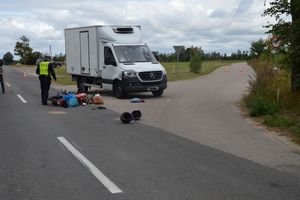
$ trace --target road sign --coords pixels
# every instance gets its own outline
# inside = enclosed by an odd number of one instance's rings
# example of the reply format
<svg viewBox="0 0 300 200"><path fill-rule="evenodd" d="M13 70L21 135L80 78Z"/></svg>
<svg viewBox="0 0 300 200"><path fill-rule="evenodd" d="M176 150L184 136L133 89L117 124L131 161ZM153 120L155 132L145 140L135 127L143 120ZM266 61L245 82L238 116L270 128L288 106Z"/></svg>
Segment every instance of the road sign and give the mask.
<svg viewBox="0 0 300 200"><path fill-rule="evenodd" d="M176 53L179 54L186 48L183 46L173 46L173 48L174 48Z"/></svg>
<svg viewBox="0 0 300 200"><path fill-rule="evenodd" d="M180 53L184 51L185 47L183 46L173 46L173 47L175 50L177 57L177 61L176 74L178 74L179 70L179 57Z"/></svg>
<svg viewBox="0 0 300 200"><path fill-rule="evenodd" d="M279 48L281 45L282 41L276 36L275 36L271 38L271 44L273 48Z"/></svg>

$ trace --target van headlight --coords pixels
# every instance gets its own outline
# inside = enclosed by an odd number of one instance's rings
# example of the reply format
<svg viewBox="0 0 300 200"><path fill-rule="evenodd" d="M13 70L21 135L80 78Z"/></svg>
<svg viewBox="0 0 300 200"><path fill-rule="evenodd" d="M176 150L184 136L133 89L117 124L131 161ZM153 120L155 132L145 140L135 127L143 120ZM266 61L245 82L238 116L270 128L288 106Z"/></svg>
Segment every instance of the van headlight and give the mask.
<svg viewBox="0 0 300 200"><path fill-rule="evenodd" d="M125 77L127 77L132 78L137 76L137 73L133 70L127 70L123 72Z"/></svg>
<svg viewBox="0 0 300 200"><path fill-rule="evenodd" d="M167 73L165 69L162 70L163 75L166 75Z"/></svg>

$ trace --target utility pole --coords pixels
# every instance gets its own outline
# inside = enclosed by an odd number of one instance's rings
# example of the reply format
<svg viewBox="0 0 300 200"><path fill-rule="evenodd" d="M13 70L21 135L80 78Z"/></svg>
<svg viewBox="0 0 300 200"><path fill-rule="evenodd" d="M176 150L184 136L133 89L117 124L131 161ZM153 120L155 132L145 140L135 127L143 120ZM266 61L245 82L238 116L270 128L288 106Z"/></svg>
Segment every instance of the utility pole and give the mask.
<svg viewBox="0 0 300 200"><path fill-rule="evenodd" d="M49 47L49 55L52 59L52 53L51 44Z"/></svg>

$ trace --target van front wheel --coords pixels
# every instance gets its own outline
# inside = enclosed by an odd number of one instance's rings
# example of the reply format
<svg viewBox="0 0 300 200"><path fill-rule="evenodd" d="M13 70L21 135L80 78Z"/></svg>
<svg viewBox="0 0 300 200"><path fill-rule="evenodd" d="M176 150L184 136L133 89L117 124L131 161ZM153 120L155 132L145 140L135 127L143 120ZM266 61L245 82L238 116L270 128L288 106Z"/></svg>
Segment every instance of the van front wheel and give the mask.
<svg viewBox="0 0 300 200"><path fill-rule="evenodd" d="M152 92L153 95L158 97L162 95L164 91L165 90L160 89L159 90L153 91Z"/></svg>
<svg viewBox="0 0 300 200"><path fill-rule="evenodd" d="M116 82L115 84L114 82L113 91L114 95L118 98L120 99L124 98L125 94L126 95L124 91L120 82Z"/></svg>

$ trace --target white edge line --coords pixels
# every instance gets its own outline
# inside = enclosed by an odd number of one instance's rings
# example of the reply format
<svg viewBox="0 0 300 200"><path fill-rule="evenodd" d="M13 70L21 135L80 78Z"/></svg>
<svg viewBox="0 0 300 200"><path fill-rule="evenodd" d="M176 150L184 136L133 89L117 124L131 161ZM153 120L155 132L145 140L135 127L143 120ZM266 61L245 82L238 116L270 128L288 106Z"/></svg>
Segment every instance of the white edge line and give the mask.
<svg viewBox="0 0 300 200"><path fill-rule="evenodd" d="M115 194L118 193L123 193L123 191L119 188L108 178L92 163L86 158L73 146L63 137L57 137L57 138L61 144L62 143L79 161L97 178L111 193Z"/></svg>
<svg viewBox="0 0 300 200"><path fill-rule="evenodd" d="M72 143L77 149L82 150L82 149L78 144L77 146L77 142L76 144L73 140Z"/></svg>
<svg viewBox="0 0 300 200"><path fill-rule="evenodd" d="M28 103L27 102L20 94L17 94L18 98L24 103Z"/></svg>

